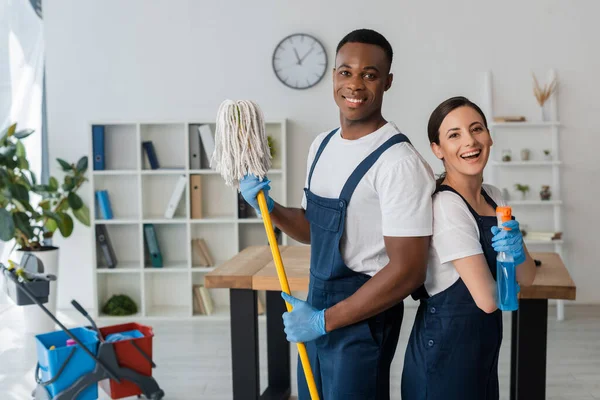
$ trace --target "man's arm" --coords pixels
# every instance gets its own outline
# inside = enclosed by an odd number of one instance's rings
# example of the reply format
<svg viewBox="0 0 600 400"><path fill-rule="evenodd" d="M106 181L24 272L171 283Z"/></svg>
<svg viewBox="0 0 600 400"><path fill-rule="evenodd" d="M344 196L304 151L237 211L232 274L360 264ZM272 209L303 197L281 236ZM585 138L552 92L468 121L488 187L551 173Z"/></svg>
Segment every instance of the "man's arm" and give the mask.
<svg viewBox="0 0 600 400"><path fill-rule="evenodd" d="M385 310L402 301L422 284L425 282L430 236L425 237L384 237L387 254L390 260L388 264L371 278L353 295L325 311L325 328L327 332L364 320Z"/></svg>
<svg viewBox="0 0 600 400"><path fill-rule="evenodd" d="M308 221L305 217L305 210L301 208L291 208L285 207L275 202L274 207L270 214L273 222L285 233L292 238L297 241L304 244L310 244L310 226Z"/></svg>

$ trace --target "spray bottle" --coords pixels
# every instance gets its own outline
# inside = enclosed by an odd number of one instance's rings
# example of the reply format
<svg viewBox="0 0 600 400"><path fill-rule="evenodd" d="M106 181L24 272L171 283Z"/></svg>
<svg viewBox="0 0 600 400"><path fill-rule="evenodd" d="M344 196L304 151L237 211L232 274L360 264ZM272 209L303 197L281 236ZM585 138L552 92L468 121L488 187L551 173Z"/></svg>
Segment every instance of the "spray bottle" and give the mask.
<svg viewBox="0 0 600 400"><path fill-rule="evenodd" d="M516 267L512 255L500 251L497 255L497 274L496 278L497 286L498 308L503 311L514 311L518 309L518 302L517 295L519 288L516 279ZM497 221L500 229L509 230L511 229L502 226L503 223L511 220L511 207L505 206L496 208Z"/></svg>

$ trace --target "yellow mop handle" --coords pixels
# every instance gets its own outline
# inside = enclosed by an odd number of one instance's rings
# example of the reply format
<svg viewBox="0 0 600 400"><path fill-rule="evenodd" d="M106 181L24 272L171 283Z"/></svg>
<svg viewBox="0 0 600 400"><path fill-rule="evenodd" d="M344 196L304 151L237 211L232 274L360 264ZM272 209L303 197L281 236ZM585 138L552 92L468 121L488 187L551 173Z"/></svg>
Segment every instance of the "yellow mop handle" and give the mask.
<svg viewBox="0 0 600 400"><path fill-rule="evenodd" d="M261 189L257 196L259 206L262 216L270 247L275 264L281 288L283 292L291 295L289 286L276 238L269 213L264 193ZM319 397L314 378L304 343L297 343L298 352L300 357L306 380L312 400L319 400ZM288 312L292 311L291 305L286 301L286 307Z"/></svg>

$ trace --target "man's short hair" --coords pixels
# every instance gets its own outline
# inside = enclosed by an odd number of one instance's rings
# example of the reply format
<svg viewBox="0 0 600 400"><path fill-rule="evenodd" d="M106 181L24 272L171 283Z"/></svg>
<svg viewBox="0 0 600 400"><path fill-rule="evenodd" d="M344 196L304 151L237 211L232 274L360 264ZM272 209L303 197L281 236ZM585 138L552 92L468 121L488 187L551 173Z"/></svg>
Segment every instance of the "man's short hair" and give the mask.
<svg viewBox="0 0 600 400"><path fill-rule="evenodd" d="M391 46L387 39L382 35L374 30L368 29L357 29L347 34L339 43L336 50L336 55L344 44L349 43L359 43L370 44L378 46L383 49L388 59L391 67L393 56L393 51Z"/></svg>

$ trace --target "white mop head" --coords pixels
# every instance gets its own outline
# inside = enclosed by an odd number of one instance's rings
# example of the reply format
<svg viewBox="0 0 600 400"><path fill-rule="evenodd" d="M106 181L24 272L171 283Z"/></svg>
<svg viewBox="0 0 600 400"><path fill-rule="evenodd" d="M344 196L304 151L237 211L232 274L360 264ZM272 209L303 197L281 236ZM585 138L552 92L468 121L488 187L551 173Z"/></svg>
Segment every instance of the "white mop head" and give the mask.
<svg viewBox="0 0 600 400"><path fill-rule="evenodd" d="M253 174L262 180L271 166L271 156L266 133L264 120L262 112L257 104L251 101L241 100L236 101L226 100L219 107L216 124L215 143L215 149L211 159L211 167L221 174L228 186L239 188L239 181L247 174Z"/></svg>

